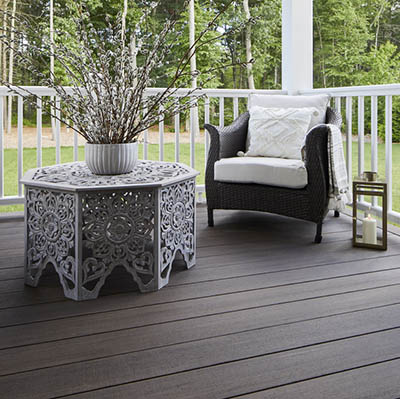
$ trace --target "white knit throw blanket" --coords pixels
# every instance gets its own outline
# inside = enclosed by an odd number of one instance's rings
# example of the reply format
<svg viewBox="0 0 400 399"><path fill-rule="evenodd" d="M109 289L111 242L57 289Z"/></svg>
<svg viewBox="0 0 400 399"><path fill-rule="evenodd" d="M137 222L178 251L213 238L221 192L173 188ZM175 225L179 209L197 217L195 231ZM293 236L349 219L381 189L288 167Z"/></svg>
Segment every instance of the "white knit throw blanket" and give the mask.
<svg viewBox="0 0 400 399"><path fill-rule="evenodd" d="M328 209L340 211L344 210L346 205L352 201L352 197L350 192L342 142L342 135L340 130L336 125L328 124L329 131L328 136L328 159L329 181L329 198Z"/></svg>

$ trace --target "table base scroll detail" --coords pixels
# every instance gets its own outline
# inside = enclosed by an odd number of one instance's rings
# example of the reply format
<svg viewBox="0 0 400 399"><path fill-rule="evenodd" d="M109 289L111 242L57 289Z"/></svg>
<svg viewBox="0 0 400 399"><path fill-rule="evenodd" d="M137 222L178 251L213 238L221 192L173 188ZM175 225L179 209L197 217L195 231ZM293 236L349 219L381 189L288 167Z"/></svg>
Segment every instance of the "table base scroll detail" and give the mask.
<svg viewBox="0 0 400 399"><path fill-rule="evenodd" d="M42 189L29 188L26 193L26 246L25 269L25 284L36 287L43 272L47 265L52 264L58 274L66 296L73 297L77 288L77 281L75 251L75 196L72 194Z"/></svg>
<svg viewBox="0 0 400 399"><path fill-rule="evenodd" d="M30 187L26 187L26 245L25 284L32 286L37 286L43 271L49 264L53 265L59 276L66 297L77 300L94 299L115 267L123 266L136 282L141 292L155 291L165 286L168 282L174 260L177 252L181 253L188 269L195 264L195 180L191 179L164 187L127 190L111 190L89 191L82 193L73 193Z"/></svg>
<svg viewBox="0 0 400 399"><path fill-rule="evenodd" d="M160 280L163 286L168 283L173 261L178 251L181 253L188 269L194 266L196 261L195 256L195 180L189 180L184 182L166 187L161 190L160 207L160 227L161 249L160 258L161 269Z"/></svg>

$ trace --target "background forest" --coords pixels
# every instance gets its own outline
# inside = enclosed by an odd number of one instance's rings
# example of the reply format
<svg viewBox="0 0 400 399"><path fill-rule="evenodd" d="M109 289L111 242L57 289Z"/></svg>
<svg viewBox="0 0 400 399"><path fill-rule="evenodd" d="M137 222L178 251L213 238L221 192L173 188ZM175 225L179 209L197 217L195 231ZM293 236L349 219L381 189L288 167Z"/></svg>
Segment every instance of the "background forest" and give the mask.
<svg viewBox="0 0 400 399"><path fill-rule="evenodd" d="M396 83L400 82L400 55L399 51L400 1L394 0L314 0L314 88ZM266 89L281 89L281 0L236 0L219 21L211 35L216 35L250 18L255 21L251 26L251 32L245 30L204 47L197 53L197 69L204 71L212 68L220 62L235 62L248 58L249 50L254 61L251 68L235 66L218 71L212 79L208 79L204 87L239 89L247 88ZM48 37L50 33L49 21L50 15L49 0L0 0L0 8L29 18L36 31L35 36L26 36L21 46L27 49L31 40L39 44L43 37ZM155 31L160 30L164 20L178 10L179 14L179 28L184 30L181 36L182 46L175 46L176 51L184 51L189 42L188 12L181 10L182 0L161 0L160 5L148 20L146 28ZM106 15L115 18L123 10L123 0L86 0L95 27L100 31L105 28ZM14 82L27 85L40 84L35 76L15 63L4 45L0 50L0 75L5 79L12 73ZM70 0L54 0L54 13L55 41L66 41L64 31L71 31L73 25L67 5ZM213 16L226 5L227 0L195 0L196 31L200 31ZM144 0L130 1L127 17L127 28L138 20L142 9L150 1ZM395 97L393 117L394 132L399 131L395 126L400 123L400 114L397 100ZM169 62L164 66L167 73L172 73L172 64L180 55L171 53ZM67 85L62 68L55 63L55 76ZM10 32L10 16L4 15L1 21L4 32ZM159 79L154 86L164 87L166 80ZM49 73L50 61L43 66L43 72ZM395 139L400 142L400 134L395 134ZM367 115L369 106L366 101Z"/></svg>

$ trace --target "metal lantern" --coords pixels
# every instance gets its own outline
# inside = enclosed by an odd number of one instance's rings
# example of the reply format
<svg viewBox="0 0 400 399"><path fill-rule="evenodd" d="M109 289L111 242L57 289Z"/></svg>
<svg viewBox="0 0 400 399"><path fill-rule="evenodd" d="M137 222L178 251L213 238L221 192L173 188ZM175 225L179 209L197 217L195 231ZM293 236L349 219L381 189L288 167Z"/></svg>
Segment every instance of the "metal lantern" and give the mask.
<svg viewBox="0 0 400 399"><path fill-rule="evenodd" d="M387 182L377 180L376 172L364 172L362 176L355 178L353 182L353 246L385 250L387 249ZM372 198L377 197L376 204L381 197L382 211L379 219L376 207L366 206L364 202L361 208L359 201L361 195L361 199L366 196L371 198L371 204L375 203ZM364 209L364 216L358 218L358 208Z"/></svg>

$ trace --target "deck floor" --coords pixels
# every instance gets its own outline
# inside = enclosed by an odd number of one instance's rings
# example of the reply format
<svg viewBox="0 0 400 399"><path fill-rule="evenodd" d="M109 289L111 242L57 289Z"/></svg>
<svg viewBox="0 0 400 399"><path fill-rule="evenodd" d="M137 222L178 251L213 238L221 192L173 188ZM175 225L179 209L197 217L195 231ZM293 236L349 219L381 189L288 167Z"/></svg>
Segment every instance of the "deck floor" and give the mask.
<svg viewBox="0 0 400 399"><path fill-rule="evenodd" d="M330 399L351 398L392 399L400 397L400 237L390 233L388 252L351 248L351 218L327 216L321 245L312 244L315 228L313 224L267 214L217 210L214 229L206 226L206 208L198 207L198 242L197 265L188 271L177 261L168 286L156 293L142 294L136 292L124 271L118 270L109 279L97 300L78 303L64 298L56 276L52 272L44 278L38 288L25 287L23 283L23 222L2 222L0 226L0 399L68 397L102 399L202 398L209 399L238 397L249 399L263 398Z"/></svg>

